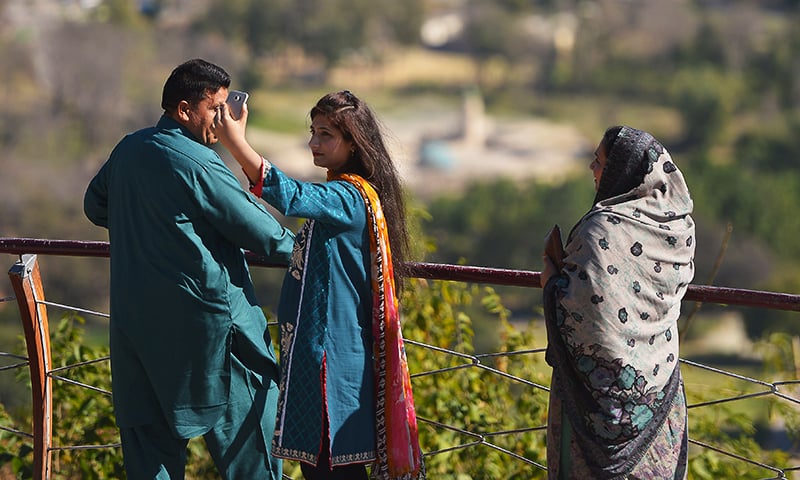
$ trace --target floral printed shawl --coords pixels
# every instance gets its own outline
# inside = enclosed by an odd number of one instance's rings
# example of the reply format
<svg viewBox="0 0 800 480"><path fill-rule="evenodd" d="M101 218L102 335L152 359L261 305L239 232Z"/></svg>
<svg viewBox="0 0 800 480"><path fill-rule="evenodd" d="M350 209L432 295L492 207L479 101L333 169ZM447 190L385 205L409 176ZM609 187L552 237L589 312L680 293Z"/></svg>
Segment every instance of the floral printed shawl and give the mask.
<svg viewBox="0 0 800 480"><path fill-rule="evenodd" d="M564 269L545 286L544 299L548 333L547 361L553 368L553 396L560 401L574 429L574 436L592 473L592 478L624 478L636 465L659 431L682 385L678 363L678 339L677 322L682 298L694 274L694 224L691 215L693 204L683 177L666 150L649 134L624 126L610 152L600 188L612 181L608 170L614 163L630 161L641 162L644 178L641 184L622 194L599 200L575 226L567 239Z"/></svg>
<svg viewBox="0 0 800 480"><path fill-rule="evenodd" d="M411 384L401 329L398 301L395 290L393 267L386 223L378 196L372 186L362 177L352 174L341 174L329 178L345 180L356 186L365 201L372 229L370 237L370 247L372 254L373 328L376 387L376 414L378 459L372 470L372 478L380 480L413 480L425 478L425 469L418 441L418 430Z"/></svg>

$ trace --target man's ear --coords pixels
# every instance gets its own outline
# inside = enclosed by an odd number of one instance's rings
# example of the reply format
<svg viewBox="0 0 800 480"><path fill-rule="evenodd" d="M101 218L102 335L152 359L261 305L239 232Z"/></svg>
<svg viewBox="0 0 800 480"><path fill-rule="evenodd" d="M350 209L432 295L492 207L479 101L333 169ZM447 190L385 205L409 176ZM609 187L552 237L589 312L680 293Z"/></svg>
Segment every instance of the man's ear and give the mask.
<svg viewBox="0 0 800 480"><path fill-rule="evenodd" d="M189 103L185 100L181 100L177 106L176 111L176 119L182 122L189 122L189 114L191 107Z"/></svg>

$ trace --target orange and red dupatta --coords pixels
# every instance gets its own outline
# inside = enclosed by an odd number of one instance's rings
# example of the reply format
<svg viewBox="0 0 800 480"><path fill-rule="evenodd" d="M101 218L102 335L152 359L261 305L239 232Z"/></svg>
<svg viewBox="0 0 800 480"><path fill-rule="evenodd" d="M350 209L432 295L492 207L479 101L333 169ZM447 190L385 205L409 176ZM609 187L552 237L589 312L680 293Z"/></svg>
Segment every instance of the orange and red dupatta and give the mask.
<svg viewBox="0 0 800 480"><path fill-rule="evenodd" d="M332 175L328 180L345 180L356 186L364 199L371 225L370 243L372 266L373 318L372 326L375 367L376 392L377 462L373 467L372 478L382 480L417 480L425 478L425 470L418 439L418 430L412 389L401 329L399 309L395 288L393 267L385 217L376 191L364 178L353 174Z"/></svg>

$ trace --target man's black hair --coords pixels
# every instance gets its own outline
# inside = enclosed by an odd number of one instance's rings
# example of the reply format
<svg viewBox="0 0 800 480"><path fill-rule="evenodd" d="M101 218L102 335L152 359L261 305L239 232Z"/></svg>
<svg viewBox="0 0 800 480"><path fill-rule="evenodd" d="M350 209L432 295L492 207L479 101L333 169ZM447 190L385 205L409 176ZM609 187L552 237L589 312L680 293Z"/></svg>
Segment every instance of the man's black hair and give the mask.
<svg viewBox="0 0 800 480"><path fill-rule="evenodd" d="M191 105L195 105L204 99L207 95L212 94L223 87L228 88L231 80L229 75L223 68L201 59L193 59L183 63L174 69L164 85L161 105L165 112L173 112L183 99Z"/></svg>

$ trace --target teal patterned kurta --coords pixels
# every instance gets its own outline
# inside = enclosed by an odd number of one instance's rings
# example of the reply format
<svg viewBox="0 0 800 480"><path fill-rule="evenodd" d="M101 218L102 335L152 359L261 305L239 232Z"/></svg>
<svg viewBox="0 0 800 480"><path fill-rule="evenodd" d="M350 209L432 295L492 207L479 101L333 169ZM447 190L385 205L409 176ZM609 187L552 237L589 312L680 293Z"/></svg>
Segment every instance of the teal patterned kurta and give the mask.
<svg viewBox="0 0 800 480"><path fill-rule="evenodd" d="M273 452L276 456L316 464L321 442L323 425L323 409L327 408L330 426L331 465L366 463L375 459L376 449L371 322L372 318L372 300L368 222L364 200L354 185L345 181L318 183L301 182L287 176L271 165L264 180L262 197L285 215L309 219L297 234L292 260L283 284L278 314L281 332L281 392Z"/></svg>
<svg viewBox="0 0 800 480"><path fill-rule="evenodd" d="M109 229L111 256L111 313L110 336L115 414L120 427L132 427L166 420L177 436L185 439L203 434L215 424L229 402L229 382L232 351L267 388L279 375L263 312L257 303L242 248L285 263L289 258L294 238L247 192L214 151L198 142L190 132L165 115L156 126L125 136L91 182L83 199L86 216L94 223ZM268 406L263 418L271 424L275 406Z"/></svg>

